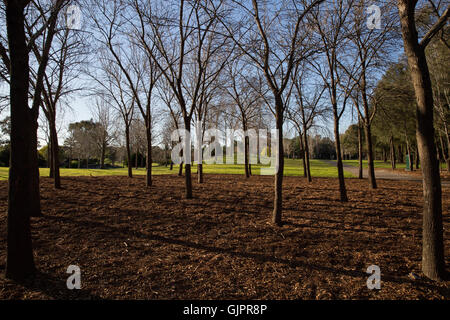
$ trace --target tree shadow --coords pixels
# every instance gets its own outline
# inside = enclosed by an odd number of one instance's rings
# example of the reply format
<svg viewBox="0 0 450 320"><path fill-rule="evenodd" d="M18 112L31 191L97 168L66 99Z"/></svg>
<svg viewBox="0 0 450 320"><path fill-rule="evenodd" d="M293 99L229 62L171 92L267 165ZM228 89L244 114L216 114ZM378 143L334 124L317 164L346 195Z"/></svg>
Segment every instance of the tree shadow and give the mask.
<svg viewBox="0 0 450 320"><path fill-rule="evenodd" d="M21 281L15 281L24 287L29 290L34 291L38 291L44 294L52 299L61 300L101 300L102 298L92 293L88 290L82 288L80 289L75 289L71 290L67 288L66 283L66 279L62 278L58 278L48 273L43 272L39 270L35 270L37 271L31 276Z"/></svg>
<svg viewBox="0 0 450 320"><path fill-rule="evenodd" d="M285 265L294 269L301 268L308 272L312 270L320 272L324 272L336 275L348 276L361 279L364 284L368 276L364 270L346 269L341 267L321 265L310 263L304 260L283 258L265 253L240 251L229 247L217 247L212 245L194 242L186 240L172 238L155 233L151 231L148 233L127 228L120 228L105 224L99 221L87 220L80 221L67 217L52 217L49 219L61 219L73 223L81 224L85 227L100 228L107 232L114 237L120 236L128 238L138 238L144 240L150 240L157 241L173 245L178 245L187 248L205 251L216 254L223 254L233 257L253 259L255 262L264 263L271 262ZM422 279L414 280L404 276L391 273L382 273L382 281L403 284L408 283L414 286L435 290L446 297L450 296L450 291L446 288L438 285L427 279ZM65 281L61 284L65 285Z"/></svg>

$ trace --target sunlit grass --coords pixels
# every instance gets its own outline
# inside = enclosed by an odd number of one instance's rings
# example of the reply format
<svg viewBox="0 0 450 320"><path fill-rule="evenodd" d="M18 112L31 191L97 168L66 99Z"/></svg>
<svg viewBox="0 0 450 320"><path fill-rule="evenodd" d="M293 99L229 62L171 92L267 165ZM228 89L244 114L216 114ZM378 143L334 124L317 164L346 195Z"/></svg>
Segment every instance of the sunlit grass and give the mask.
<svg viewBox="0 0 450 320"><path fill-rule="evenodd" d="M375 160L374 162L375 168L378 168L391 169L391 165L390 161L386 162L385 162L381 160ZM353 166L358 167L359 163L358 160L343 160L344 164L352 165ZM396 169L405 169L406 167L406 163L398 163L397 161L396 165ZM366 168L368 167L368 163L367 160L363 160L363 167ZM440 163L441 169L446 169L446 163ZM414 169L415 167L415 162L414 164Z"/></svg>
<svg viewBox="0 0 450 320"><path fill-rule="evenodd" d="M375 168L392 169L390 161L386 162L385 162L381 160L375 160L374 163ZM346 164L357 167L359 166L359 161L357 160L343 160L344 164ZM398 163L397 161L396 165L396 169L403 169L403 171L406 167L406 163ZM368 164L367 160L363 160L363 168L367 168ZM446 163L441 163L440 166L441 169L446 169ZM414 164L414 170L415 168L415 162Z"/></svg>
<svg viewBox="0 0 450 320"><path fill-rule="evenodd" d="M61 176L127 176L127 168L98 169L72 168L60 168ZM245 174L244 164L203 164L203 172L206 174ZM336 167L319 160L310 160L312 177L337 177L337 171ZM285 176L303 176L303 166L301 160L285 159L285 165L284 172ZM173 174L177 174L179 169L179 165L174 165L172 171L169 166L162 166L155 164L152 167L152 173L156 175ZM268 165L252 164L252 175L261 175L261 168L268 168ZM6 180L8 177L8 168L4 167L0 167L0 180ZM137 169L133 168L133 175L146 175L145 167ZM49 176L49 168L39 168L40 176ZM191 170L193 174L197 174L197 165L194 163ZM353 177L352 174L345 172L345 177Z"/></svg>
<svg viewBox="0 0 450 320"><path fill-rule="evenodd" d="M385 162L381 160L375 160L374 163L375 168L380 168L391 169L391 165L390 161L386 162ZM357 167L359 166L359 161L357 160L343 160L343 163ZM397 161L396 166L396 168L399 169L404 169L406 168L406 164L404 163L398 163ZM363 168L367 168L368 166L368 162L367 160L363 160Z"/></svg>

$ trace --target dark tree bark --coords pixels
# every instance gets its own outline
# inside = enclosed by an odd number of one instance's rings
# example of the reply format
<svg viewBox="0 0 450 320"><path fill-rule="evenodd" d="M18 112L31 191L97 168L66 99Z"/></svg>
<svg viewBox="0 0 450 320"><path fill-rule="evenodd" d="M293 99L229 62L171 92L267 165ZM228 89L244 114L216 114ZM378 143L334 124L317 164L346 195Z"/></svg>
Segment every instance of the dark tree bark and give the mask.
<svg viewBox="0 0 450 320"><path fill-rule="evenodd" d="M186 185L185 192L185 197L186 199L190 199L193 197L192 193L192 189L191 168L191 160L193 159L185 159L187 160L185 164L185 187ZM186 117L185 116L184 121L186 133L189 137L185 137L190 141L190 129L191 119ZM184 146L187 148L191 148L190 142L188 146ZM190 152L187 153L190 155Z"/></svg>
<svg viewBox="0 0 450 320"><path fill-rule="evenodd" d="M259 132L259 128L257 131L257 164L261 164L260 157L260 146L259 137L260 139Z"/></svg>
<svg viewBox="0 0 450 320"><path fill-rule="evenodd" d="M406 146L406 150L409 164L409 171L413 171L414 167L414 165L412 157L412 153L410 149L408 137L407 137L405 133Z"/></svg>
<svg viewBox="0 0 450 320"><path fill-rule="evenodd" d="M49 140L50 140L48 144L48 151L47 149L48 160L49 174L49 178L54 178L54 167L53 158L52 143L52 139L50 135Z"/></svg>
<svg viewBox="0 0 450 320"><path fill-rule="evenodd" d="M359 179L363 179L363 143L361 119L359 115L358 116L358 161L359 159L358 164L359 169L358 172L358 177Z"/></svg>
<svg viewBox="0 0 450 320"><path fill-rule="evenodd" d="M276 128L278 131L278 148L276 156L278 164L276 173L275 174L275 185L274 208L273 213L272 222L278 225L282 225L282 188L284 169L284 159L283 136L282 132L283 122L283 103L280 95L275 97L277 113L276 122Z"/></svg>
<svg viewBox="0 0 450 320"><path fill-rule="evenodd" d="M105 160L106 148L106 144L104 141L102 144L101 155L101 159L100 159L101 161L100 168L103 169L105 168L105 163L104 165Z"/></svg>
<svg viewBox="0 0 450 320"><path fill-rule="evenodd" d="M345 184L344 175L343 165L341 151L341 146L339 132L339 121L337 107L336 103L333 103L334 126L335 141L335 145L337 158L337 166L339 183L340 195L340 201L345 202L349 201L348 200Z"/></svg>
<svg viewBox="0 0 450 320"><path fill-rule="evenodd" d="M28 105L29 73L29 58L24 29L25 18L24 11L25 1L11 1L6 1L6 19L10 58L10 99L11 127L10 142L11 146L8 195L7 247L6 270L6 277L15 280L21 280L36 271L33 257L30 222L30 216L41 215L39 187L39 176L37 156L37 123L38 109L30 109Z"/></svg>
<svg viewBox="0 0 450 320"><path fill-rule="evenodd" d="M183 168L183 162L181 162L179 168L178 176L182 176Z"/></svg>
<svg viewBox="0 0 450 320"><path fill-rule="evenodd" d="M364 129L366 141L366 149L368 160L368 174L369 184L371 189L376 189L377 187L374 169L374 161L373 154L372 141L371 130L371 126L367 121L364 125Z"/></svg>
<svg viewBox="0 0 450 320"><path fill-rule="evenodd" d="M306 168L306 174L307 180L309 183L313 181L312 180L310 168L310 160L308 139L307 134L307 129L306 124L303 120L303 127L304 147L304 156ZM303 113L303 109L302 107L302 111ZM304 118L304 113L303 116Z"/></svg>
<svg viewBox="0 0 450 320"><path fill-rule="evenodd" d="M128 177L131 178L132 178L132 168L131 157L130 138L130 132L129 127L127 124L125 129L126 143L127 159L128 173ZM125 122L128 123L128 121Z"/></svg>
<svg viewBox="0 0 450 320"><path fill-rule="evenodd" d="M404 163L404 158L403 149L401 145L399 143L397 150L398 148L398 153L399 163Z"/></svg>
<svg viewBox="0 0 450 320"><path fill-rule="evenodd" d="M198 163L197 166L197 171L198 183L203 183L203 172L202 167L203 169L202 163Z"/></svg>
<svg viewBox="0 0 450 320"><path fill-rule="evenodd" d="M420 169L419 168L420 161L418 148L416 145L415 154L415 162L416 170Z"/></svg>
<svg viewBox="0 0 450 320"><path fill-rule="evenodd" d="M393 138L393 136L391 136L390 139L390 157L392 170L395 170L396 166L395 148Z"/></svg>
<svg viewBox="0 0 450 320"><path fill-rule="evenodd" d="M447 168L447 172L450 172L449 163L450 165L450 151L448 147L446 151L445 148L443 140L441 133L439 133L439 138L442 151Z"/></svg>
<svg viewBox="0 0 450 320"><path fill-rule="evenodd" d="M447 143L447 158L446 162L447 168L447 172L450 172L450 135L448 131L448 127L446 126L445 126L445 132Z"/></svg>
<svg viewBox="0 0 450 320"><path fill-rule="evenodd" d="M304 149L302 133L299 129L299 139L300 153L300 157L302 160L303 172L303 176L306 177L307 177L306 160Z"/></svg>
<svg viewBox="0 0 450 320"><path fill-rule="evenodd" d="M244 160L245 174L246 178L249 178L250 177L249 166L249 137L246 135L245 135L244 140ZM242 121L242 122L244 133L245 134L247 133L247 124L245 120Z"/></svg>
<svg viewBox="0 0 450 320"><path fill-rule="evenodd" d="M148 187L152 186L152 142L151 144L152 138L151 127L150 125L146 125L147 145L146 169L146 186Z"/></svg>
<svg viewBox="0 0 450 320"><path fill-rule="evenodd" d="M139 154L138 150L136 150L135 157L135 168L137 171L138 167L138 158Z"/></svg>
<svg viewBox="0 0 450 320"><path fill-rule="evenodd" d="M425 52L425 47L432 37L446 22L450 14L448 7L440 19L430 30L419 43L415 22L415 8L417 1L405 0L398 0L398 4L404 48L407 58L415 93L417 105L417 124L416 135L423 176L423 190L424 198L422 248L422 270L427 277L434 280L442 280L445 276L445 268L442 219L442 196L439 166L436 158L435 134L433 118L433 92Z"/></svg>
<svg viewBox="0 0 450 320"><path fill-rule="evenodd" d="M54 187L58 189L61 188L60 170L59 159L59 149L57 133L56 127L53 122L50 126L51 141L52 167L53 169Z"/></svg>
<svg viewBox="0 0 450 320"><path fill-rule="evenodd" d="M202 153L203 151L201 143L202 144L200 141L197 152L198 157L197 168L197 182L200 184L202 184L204 180L203 177L203 157ZM202 141L203 139L203 134L200 129L197 133L200 136L202 136ZM198 119L201 119L201 116L198 116ZM201 114L201 111L198 112Z"/></svg>

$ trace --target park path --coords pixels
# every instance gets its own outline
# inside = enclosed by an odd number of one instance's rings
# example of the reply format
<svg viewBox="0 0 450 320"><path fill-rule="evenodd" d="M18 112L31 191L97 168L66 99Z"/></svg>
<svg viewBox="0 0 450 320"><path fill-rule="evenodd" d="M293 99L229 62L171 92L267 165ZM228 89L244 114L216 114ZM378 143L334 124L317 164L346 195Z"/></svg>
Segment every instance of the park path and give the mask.
<svg viewBox="0 0 450 320"><path fill-rule="evenodd" d="M422 175L412 175L407 173L403 173L399 170L393 171L389 169L385 169L375 168L375 175L376 179L398 180L403 181L411 181L422 182ZM359 168L351 165L343 163L344 171L346 171L357 177L359 173ZM330 165L336 166L336 160L320 160ZM368 169L363 167L363 178L368 178ZM446 186L450 186L450 181L441 179L441 184Z"/></svg>

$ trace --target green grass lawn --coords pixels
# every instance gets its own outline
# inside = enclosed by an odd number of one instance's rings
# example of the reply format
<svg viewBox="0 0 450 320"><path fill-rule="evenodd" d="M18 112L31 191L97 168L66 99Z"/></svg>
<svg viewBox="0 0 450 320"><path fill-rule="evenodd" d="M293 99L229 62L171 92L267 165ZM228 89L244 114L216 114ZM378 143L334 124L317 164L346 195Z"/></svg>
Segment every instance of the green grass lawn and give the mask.
<svg viewBox="0 0 450 320"><path fill-rule="evenodd" d="M380 160L375 160L374 162L375 168L380 168L391 169L391 165L390 161L389 161L385 163L384 161ZM359 166L359 161L357 160L343 160L343 163L357 167ZM404 169L406 168L406 164L404 163L398 163L397 161L396 166L396 168L399 169ZM368 162L367 160L363 160L363 168L367 168L368 166Z"/></svg>
<svg viewBox="0 0 450 320"><path fill-rule="evenodd" d="M75 169L61 168L61 176L112 176L116 175L127 176L127 168L101 169ZM206 174L244 174L244 164L203 164L203 172ZM337 177L337 169L333 166L319 160L310 160L311 166L311 173L312 177ZM303 175L303 168L301 160L285 159L285 165L284 172L286 176L298 176ZM178 166L175 166L171 172L170 167L161 166L154 164L152 168L152 173L156 175L171 174L176 174L178 171ZM256 165L252 165L252 175L261 175L261 168L269 166L265 165ZM8 167L0 167L0 180L7 180L8 176ZM133 169L133 174L138 175L145 175L146 171L145 168ZM40 176L49 176L49 168L40 168ZM192 170L193 174L197 173L197 167L194 163ZM345 172L345 177L354 177L349 173Z"/></svg>
<svg viewBox="0 0 450 320"><path fill-rule="evenodd" d="M378 168L391 169L391 165L390 161L386 162L385 162L381 160L375 160L374 163L375 168ZM344 164L352 165L353 166L358 167L360 161L356 160L343 160ZM406 163L398 163L397 161L396 165L396 169L405 169L406 167ZM368 165L367 160L363 160L363 167L367 169ZM445 163L441 163L441 167L442 169L446 169L446 165ZM415 169L415 165L414 163L414 167Z"/></svg>

